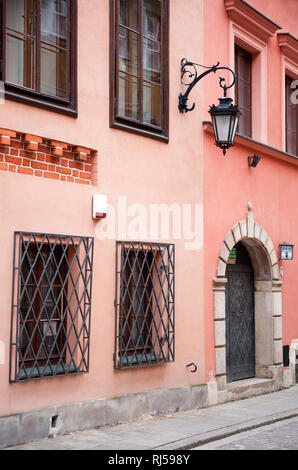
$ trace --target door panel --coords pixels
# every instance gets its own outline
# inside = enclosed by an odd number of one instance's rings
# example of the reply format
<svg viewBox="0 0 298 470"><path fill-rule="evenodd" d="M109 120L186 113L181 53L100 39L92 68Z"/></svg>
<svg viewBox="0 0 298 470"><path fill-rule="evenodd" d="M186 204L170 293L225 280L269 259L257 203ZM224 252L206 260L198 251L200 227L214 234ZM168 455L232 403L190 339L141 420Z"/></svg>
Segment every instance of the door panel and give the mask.
<svg viewBox="0 0 298 470"><path fill-rule="evenodd" d="M238 380L255 376L255 336L254 313L254 288L253 271L250 265L238 265L228 265L227 272L226 313L226 348L227 370L227 382Z"/></svg>

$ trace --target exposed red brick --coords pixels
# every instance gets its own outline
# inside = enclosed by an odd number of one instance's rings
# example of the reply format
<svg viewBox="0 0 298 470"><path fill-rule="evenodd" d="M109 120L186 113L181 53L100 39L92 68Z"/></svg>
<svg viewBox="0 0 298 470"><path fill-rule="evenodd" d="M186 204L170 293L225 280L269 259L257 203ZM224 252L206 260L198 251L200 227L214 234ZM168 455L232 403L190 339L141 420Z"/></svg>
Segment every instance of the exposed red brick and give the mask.
<svg viewBox="0 0 298 470"><path fill-rule="evenodd" d="M26 167L30 166L31 160L27 159L24 158L23 161L23 166L28 166Z"/></svg>
<svg viewBox="0 0 298 470"><path fill-rule="evenodd" d="M25 149L31 151L37 151L38 149L38 143L36 142L30 142L25 144Z"/></svg>
<svg viewBox="0 0 298 470"><path fill-rule="evenodd" d="M0 133L0 145L5 145L10 146L11 142L11 138L9 136L1 135Z"/></svg>
<svg viewBox="0 0 298 470"><path fill-rule="evenodd" d="M23 141L26 142L33 142L41 144L43 142L43 138L35 135L29 134L24 134L23 137Z"/></svg>
<svg viewBox="0 0 298 470"><path fill-rule="evenodd" d="M16 132L11 130L0 128L0 134L3 135L16 138L17 134Z"/></svg>
<svg viewBox="0 0 298 470"><path fill-rule="evenodd" d="M61 167L62 168L57 167L56 171L61 174L69 175L71 174L71 170L67 168Z"/></svg>
<svg viewBox="0 0 298 470"><path fill-rule="evenodd" d="M26 168L19 166L18 169L18 173L26 174L29 175L33 175L33 170L30 168Z"/></svg>
<svg viewBox="0 0 298 470"><path fill-rule="evenodd" d="M85 162L85 160L86 162L88 157L87 154L79 152L75 152L74 155L77 160Z"/></svg>
<svg viewBox="0 0 298 470"><path fill-rule="evenodd" d="M67 149L68 148L68 144L64 142L53 140L49 140L49 143L48 141L49 146L54 147L58 147L63 149Z"/></svg>
<svg viewBox="0 0 298 470"><path fill-rule="evenodd" d="M60 158L54 157L55 156L46 155L45 160L46 158L46 162L51 163L56 165L60 165Z"/></svg>
<svg viewBox="0 0 298 470"><path fill-rule="evenodd" d="M90 148L68 144L65 142L57 141L35 135L6 130L0 128L0 169L9 171L38 176L42 176L62 181L75 182L82 184L90 184L94 179L93 157L98 153Z"/></svg>
<svg viewBox="0 0 298 470"><path fill-rule="evenodd" d="M73 159L73 153L70 151L65 151L64 149L63 153L63 157L66 158Z"/></svg>
<svg viewBox="0 0 298 470"><path fill-rule="evenodd" d="M84 165L83 164L78 162L70 161L69 163L69 167L72 168L73 168L77 169L82 170L84 169Z"/></svg>
<svg viewBox="0 0 298 470"><path fill-rule="evenodd" d="M51 148L51 153L53 156L60 157L63 155L63 149L61 148Z"/></svg>
<svg viewBox="0 0 298 470"><path fill-rule="evenodd" d="M11 140L11 147L17 148L19 149L23 149L23 144L19 141L15 140Z"/></svg>
<svg viewBox="0 0 298 470"><path fill-rule="evenodd" d="M36 153L31 152L29 151L25 151L21 150L20 153L20 155L27 158L36 159Z"/></svg>
<svg viewBox="0 0 298 470"><path fill-rule="evenodd" d="M82 179L76 178L75 181L77 183L87 184L88 186L89 182L87 181Z"/></svg>
<svg viewBox="0 0 298 470"><path fill-rule="evenodd" d="M17 165L21 165L22 163L22 158L18 157L15 157L7 155L5 159L7 161L5 162L12 163Z"/></svg>
<svg viewBox="0 0 298 470"><path fill-rule="evenodd" d="M55 180L59 179L59 174L52 172L44 172L44 177L53 179L57 179Z"/></svg>
<svg viewBox="0 0 298 470"><path fill-rule="evenodd" d="M91 179L91 174L89 173L84 172L80 172L80 177L86 179Z"/></svg>
<svg viewBox="0 0 298 470"><path fill-rule="evenodd" d="M48 169L48 165L44 163L40 162L32 162L31 166L35 169L46 170Z"/></svg>
<svg viewBox="0 0 298 470"><path fill-rule="evenodd" d="M38 150L41 152L48 153L49 149L48 146L39 144L38 146Z"/></svg>
<svg viewBox="0 0 298 470"><path fill-rule="evenodd" d="M61 159L61 164L60 162L61 166L68 167L69 163L69 161L64 159Z"/></svg>
<svg viewBox="0 0 298 470"><path fill-rule="evenodd" d="M92 154L91 153L91 149L85 147L79 146L73 146L73 152L84 153L88 155Z"/></svg>

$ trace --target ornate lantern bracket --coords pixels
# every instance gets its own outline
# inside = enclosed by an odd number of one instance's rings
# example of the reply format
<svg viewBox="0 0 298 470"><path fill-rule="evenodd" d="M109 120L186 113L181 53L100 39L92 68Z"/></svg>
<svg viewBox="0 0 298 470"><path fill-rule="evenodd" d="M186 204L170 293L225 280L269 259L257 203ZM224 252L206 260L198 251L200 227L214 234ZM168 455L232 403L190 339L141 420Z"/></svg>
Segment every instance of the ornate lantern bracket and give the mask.
<svg viewBox="0 0 298 470"><path fill-rule="evenodd" d="M220 66L220 61L215 65L208 67L189 61L185 57L181 61L181 83L188 87L184 94L180 93L179 96L179 101L178 108L181 113L191 111L196 107L194 102L191 107L188 107L187 103L190 93L196 84L203 78L211 72L215 73L219 70L227 70L232 73L233 77L232 83L228 87L226 84L222 85L223 82L225 82L225 78L221 77L219 79L219 85L224 91L224 97L228 96L227 95L227 89L231 88L235 84L236 76L233 70L227 67ZM187 75L191 79L192 79L190 83L185 83L184 78ZM197 66L198 67L207 69L199 75Z"/></svg>
<svg viewBox="0 0 298 470"><path fill-rule="evenodd" d="M215 65L208 67L189 61L185 58L181 60L181 83L187 87L185 93L180 93L178 106L180 113L186 113L193 110L196 107L194 102L190 108L187 104L190 93L196 84L204 77L212 72L215 73L220 70L227 70L232 74L233 78L232 82L229 86L225 82L225 78L219 76L219 85L224 91L224 96L218 99L220 103L218 106L212 105L209 110L212 120L215 136L216 145L222 149L224 156L227 149L234 145L234 139L238 123L239 115L241 114L237 106L232 106L232 99L227 96L227 90L235 85L236 76L233 70L227 67L221 67L219 62ZM206 69L205 71L199 74L198 67ZM188 77L189 81L187 84L184 77Z"/></svg>

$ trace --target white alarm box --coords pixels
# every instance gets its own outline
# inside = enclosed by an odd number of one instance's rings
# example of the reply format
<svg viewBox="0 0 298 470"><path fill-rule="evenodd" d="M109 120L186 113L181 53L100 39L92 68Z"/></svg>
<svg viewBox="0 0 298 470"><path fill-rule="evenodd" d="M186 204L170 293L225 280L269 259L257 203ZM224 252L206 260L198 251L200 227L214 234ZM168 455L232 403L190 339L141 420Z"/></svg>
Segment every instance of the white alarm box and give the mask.
<svg viewBox="0 0 298 470"><path fill-rule="evenodd" d="M107 214L107 196L105 195L93 195L93 209L92 213L93 215L93 219L98 219L105 218Z"/></svg>

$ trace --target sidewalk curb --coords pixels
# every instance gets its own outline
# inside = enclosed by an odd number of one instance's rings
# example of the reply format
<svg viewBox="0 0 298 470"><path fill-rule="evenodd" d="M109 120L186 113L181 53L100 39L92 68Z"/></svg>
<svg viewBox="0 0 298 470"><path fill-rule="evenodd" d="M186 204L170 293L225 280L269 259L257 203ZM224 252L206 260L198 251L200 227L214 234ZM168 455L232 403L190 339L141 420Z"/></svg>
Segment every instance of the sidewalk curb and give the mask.
<svg viewBox="0 0 298 470"><path fill-rule="evenodd" d="M251 430L285 420L293 418L298 416L298 408L286 412L282 412L251 420L242 422L215 430L200 434L196 434L187 438L182 439L175 441L153 448L153 450L189 450L195 447L198 447L211 442L235 435L239 433Z"/></svg>

